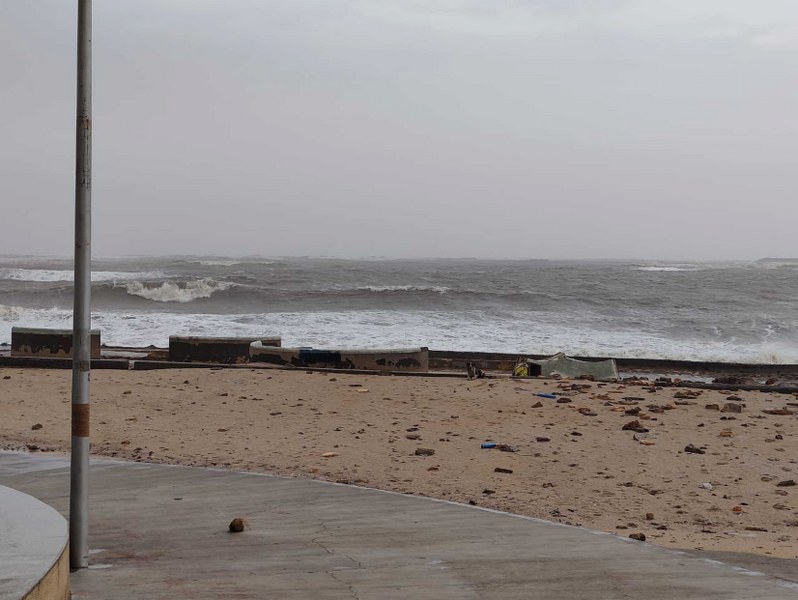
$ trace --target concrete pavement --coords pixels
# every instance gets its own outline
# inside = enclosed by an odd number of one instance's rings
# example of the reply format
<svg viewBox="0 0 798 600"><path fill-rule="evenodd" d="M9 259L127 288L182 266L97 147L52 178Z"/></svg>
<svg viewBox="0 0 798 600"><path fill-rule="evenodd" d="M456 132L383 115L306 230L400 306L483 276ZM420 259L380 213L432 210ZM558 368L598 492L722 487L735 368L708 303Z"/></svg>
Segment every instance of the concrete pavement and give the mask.
<svg viewBox="0 0 798 600"><path fill-rule="evenodd" d="M770 600L798 597L798 585L687 554L597 532L423 498L307 480L194 468L96 460L91 469L91 526L92 568L72 574L74 599L258 598L391 600L396 599L470 600L480 598L527 599L747 599ZM0 454L0 483L36 496L65 514L68 500L68 460L52 455ZM247 519L250 527L243 533L230 534L226 527L235 516Z"/></svg>

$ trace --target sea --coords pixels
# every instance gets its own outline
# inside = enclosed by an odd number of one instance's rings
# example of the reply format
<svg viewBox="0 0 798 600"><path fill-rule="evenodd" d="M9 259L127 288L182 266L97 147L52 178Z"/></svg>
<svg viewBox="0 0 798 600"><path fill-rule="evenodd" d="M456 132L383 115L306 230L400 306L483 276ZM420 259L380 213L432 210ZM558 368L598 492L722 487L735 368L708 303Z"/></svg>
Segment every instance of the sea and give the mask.
<svg viewBox="0 0 798 600"><path fill-rule="evenodd" d="M798 261L706 262L499 260L455 259L393 260L379 258L359 259L165 256L93 259L92 326L101 329L103 344L128 347L167 346L169 335L229 336L282 335L284 345L329 348L429 347L433 349L595 356L636 357L757 363L798 363ZM64 257L0 256L0 344L10 343L12 326L71 328L73 293L72 261Z"/></svg>

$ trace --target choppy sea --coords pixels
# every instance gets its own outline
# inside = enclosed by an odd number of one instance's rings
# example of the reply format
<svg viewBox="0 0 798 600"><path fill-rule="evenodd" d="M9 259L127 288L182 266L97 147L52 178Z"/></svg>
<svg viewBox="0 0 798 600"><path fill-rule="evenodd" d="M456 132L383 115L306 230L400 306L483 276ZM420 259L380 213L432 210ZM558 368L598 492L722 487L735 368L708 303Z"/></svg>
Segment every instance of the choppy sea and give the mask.
<svg viewBox="0 0 798 600"><path fill-rule="evenodd" d="M582 261L411 260L308 258L128 257L93 261L93 326L101 329L104 344L124 346L167 345L169 335L281 335L286 346L346 347L427 346L436 349L613 356L776 363L798 362L798 262L785 261L709 263ZM71 259L0 256L0 343L10 343L12 325L71 328L72 287Z"/></svg>

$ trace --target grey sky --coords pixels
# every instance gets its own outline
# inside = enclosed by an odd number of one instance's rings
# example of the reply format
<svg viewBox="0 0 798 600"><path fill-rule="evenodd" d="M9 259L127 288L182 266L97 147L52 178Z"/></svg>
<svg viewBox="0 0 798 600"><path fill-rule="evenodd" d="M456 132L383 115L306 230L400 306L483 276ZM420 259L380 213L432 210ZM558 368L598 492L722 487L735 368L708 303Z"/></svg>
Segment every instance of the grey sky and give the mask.
<svg viewBox="0 0 798 600"><path fill-rule="evenodd" d="M153 253L202 254L445 256L548 258L752 259L764 256L796 256L798 123L798 4L792 0L208 0L103 0L94 6L94 253L98 256ZM0 109L4 115L0 151L0 253L71 254L74 156L74 0L5 1L0 19Z"/></svg>

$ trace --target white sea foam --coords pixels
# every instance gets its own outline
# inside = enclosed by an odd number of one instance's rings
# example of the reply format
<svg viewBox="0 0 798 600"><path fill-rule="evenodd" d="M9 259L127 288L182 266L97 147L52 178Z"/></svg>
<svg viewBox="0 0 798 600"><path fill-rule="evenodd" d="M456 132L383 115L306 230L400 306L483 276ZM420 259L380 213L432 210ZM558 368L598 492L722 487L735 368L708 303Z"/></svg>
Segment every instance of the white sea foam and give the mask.
<svg viewBox="0 0 798 600"><path fill-rule="evenodd" d="M232 266L240 263L240 261L232 260L200 260L195 263L205 266Z"/></svg>
<svg viewBox="0 0 798 600"><path fill-rule="evenodd" d="M186 303L203 298L208 298L213 294L230 288L234 284L227 282L218 282L212 279L207 278L189 281L183 284L168 281L158 285L148 285L138 281L123 284L128 294L140 297L157 302L169 302Z"/></svg>
<svg viewBox="0 0 798 600"><path fill-rule="evenodd" d="M92 326L101 329L104 344L128 346L168 345L168 335L230 336L281 335L285 346L298 346L366 348L424 346L442 350L463 350L549 354L561 351L574 355L657 358L755 363L798 363L798 347L769 343L753 344L691 340L675 340L636 330L603 330L598 323L593 327L562 324L559 320L541 321L529 313L499 316L483 311L452 313L441 311L402 311L372 310L340 312L290 312L247 314L192 314L140 311L118 312L97 311L93 316ZM10 343L11 326L71 328L72 312L64 309L37 309L0 305L0 342Z"/></svg>
<svg viewBox="0 0 798 600"><path fill-rule="evenodd" d="M670 272L693 271L698 270L697 268L691 267L664 266L663 266L643 266L639 267L634 267L635 270L651 272Z"/></svg>
<svg viewBox="0 0 798 600"><path fill-rule="evenodd" d="M20 281L41 282L72 282L74 278L74 272L70 270L31 269L17 268L0 268L0 279ZM92 281L114 281L154 279L163 277L163 273L156 271L144 272L92 271Z"/></svg>

